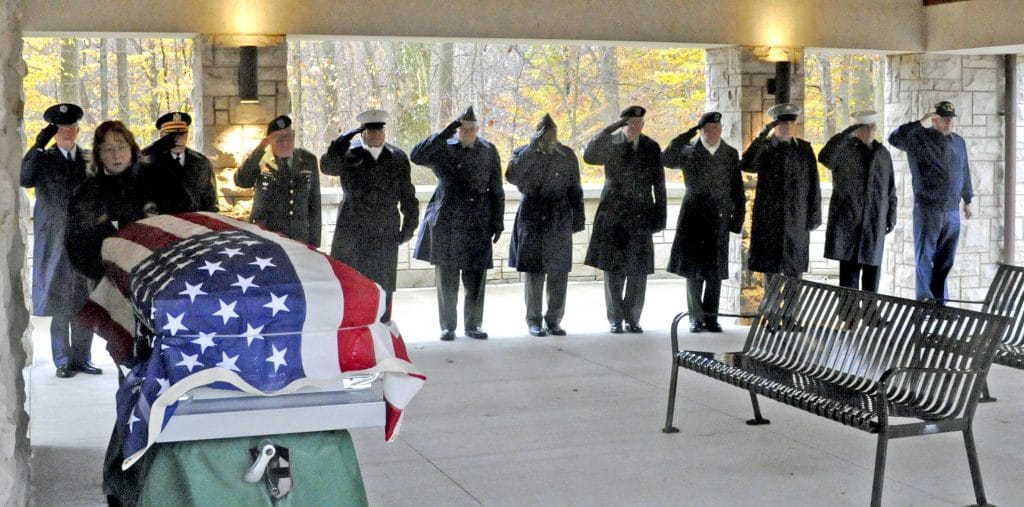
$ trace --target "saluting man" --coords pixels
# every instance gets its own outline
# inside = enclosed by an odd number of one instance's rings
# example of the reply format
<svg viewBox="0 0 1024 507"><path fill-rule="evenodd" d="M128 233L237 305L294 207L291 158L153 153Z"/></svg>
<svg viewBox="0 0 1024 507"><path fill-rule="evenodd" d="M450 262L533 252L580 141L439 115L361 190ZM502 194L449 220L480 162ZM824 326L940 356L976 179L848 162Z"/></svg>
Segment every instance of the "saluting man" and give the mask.
<svg viewBox="0 0 1024 507"><path fill-rule="evenodd" d="M572 234L585 228L584 204L577 157L573 150L558 141L557 126L550 116L545 114L528 144L514 150L506 174L509 182L517 185L522 197L516 216L509 251L509 266L523 272L528 331L532 336L561 335L567 334L560 324L564 314L568 275L572 268ZM542 306L545 283L547 287L547 310L543 317L546 327L542 326Z"/></svg>
<svg viewBox="0 0 1024 507"><path fill-rule="evenodd" d="M970 219L974 215L972 201L974 194L969 165L968 153L964 139L954 132L956 111L952 102L941 101L921 119L899 126L889 137L890 144L906 153L911 173L914 198L913 216L916 271L916 298L920 300L943 300L948 298L947 278L953 266L959 240L961 200L964 219Z"/></svg>
<svg viewBox="0 0 1024 507"><path fill-rule="evenodd" d="M642 133L646 108L631 105L620 114L620 120L607 126L589 142L584 152L584 159L588 164L605 166L605 180L584 264L603 270L607 316L611 333L643 333L639 320L643 309L648 275L654 272L654 251L652 234L662 231L666 225L666 196L664 172L659 144Z"/></svg>
<svg viewBox="0 0 1024 507"><path fill-rule="evenodd" d="M187 147L192 119L189 114L182 112L173 112L162 115L155 123L161 137L149 146L143 149L143 153L149 157L149 165L166 172L169 176L169 181L179 181L188 195L188 211L217 211L217 187L211 162L205 155Z"/></svg>
<svg viewBox="0 0 1024 507"><path fill-rule="evenodd" d="M247 158L234 177L236 185L243 188L255 187L254 201L250 221L264 226L270 230L282 233L287 237L319 247L321 242L321 203L319 173L317 158L311 152L295 147L295 134L290 117L282 115L271 121L267 128L267 134Z"/></svg>
<svg viewBox="0 0 1024 507"><path fill-rule="evenodd" d="M409 159L404 151L386 142L385 126L388 119L387 111L372 109L359 114L355 119L360 126L343 134L331 143L327 152L321 159L321 169L325 174L338 176L345 195L339 209L330 254L381 285L387 294L387 307L381 319L384 323L390 320L393 293L396 289L398 246L412 239L419 220L419 208L411 175Z"/></svg>
<svg viewBox="0 0 1024 507"><path fill-rule="evenodd" d="M662 155L665 166L683 171L686 190L678 218L676 231L667 270L687 278L687 301L691 332L722 332L717 318L722 280L728 278L729 232L741 233L745 211L745 195L739 164L739 152L721 139L721 113L708 111L700 119L697 125L676 137ZM699 130L700 138L695 142L690 142Z"/></svg>
<svg viewBox="0 0 1024 507"><path fill-rule="evenodd" d="M839 261L841 286L873 292L877 292L880 276L880 267L884 250L885 235L892 231L896 224L897 198L895 190L892 160L889 151L874 138L877 128L877 112L869 110L852 113L853 124L831 138L820 151L818 160L832 171L833 191L829 207L824 256Z"/></svg>
<svg viewBox="0 0 1024 507"><path fill-rule="evenodd" d="M56 104L43 113L47 126L37 135L35 143L22 158L20 181L22 187L35 189L32 297L32 313L36 316L51 316L50 330L52 354L57 378L69 378L80 372L99 375L103 371L91 363L91 346L93 334L90 328L77 323L74 317L84 305L89 293L88 279L73 268L63 241L68 224L68 206L74 191L87 177L86 169L91 153L76 144L80 132L78 123L84 111L75 104ZM51 148L46 147L55 136L57 141Z"/></svg>
<svg viewBox="0 0 1024 507"><path fill-rule="evenodd" d="M502 186L500 158L494 145L478 136L479 126L472 105L466 111L443 130L418 143L410 152L412 163L430 167L438 180L436 188L427 206L414 253L415 258L429 262L435 266L441 340L449 341L455 338L459 284L460 277L466 292L463 312L466 337L485 340L489 335L481 329L487 270L493 267L492 244L497 242L504 228L504 194Z"/></svg>
<svg viewBox="0 0 1024 507"><path fill-rule="evenodd" d="M771 274L780 273L799 278L809 267L809 247L810 231L821 225L821 196L817 162L810 143L795 136L796 122L801 110L797 104L783 103L769 108L768 113L773 119L750 144L742 156L741 170L757 174L756 194L752 214L752 225L748 265L751 270L766 274L763 282L767 283Z"/></svg>

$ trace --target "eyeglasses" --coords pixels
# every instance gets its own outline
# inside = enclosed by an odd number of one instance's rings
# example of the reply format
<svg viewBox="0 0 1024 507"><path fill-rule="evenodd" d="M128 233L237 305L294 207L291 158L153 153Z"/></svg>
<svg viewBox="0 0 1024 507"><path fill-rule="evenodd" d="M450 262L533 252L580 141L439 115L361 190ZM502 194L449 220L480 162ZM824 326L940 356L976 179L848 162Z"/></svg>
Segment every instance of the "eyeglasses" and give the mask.
<svg viewBox="0 0 1024 507"><path fill-rule="evenodd" d="M104 145L99 148L100 153L105 155L109 155L115 153L119 153L128 152L131 150L131 146L126 143L119 143L117 144L109 145Z"/></svg>

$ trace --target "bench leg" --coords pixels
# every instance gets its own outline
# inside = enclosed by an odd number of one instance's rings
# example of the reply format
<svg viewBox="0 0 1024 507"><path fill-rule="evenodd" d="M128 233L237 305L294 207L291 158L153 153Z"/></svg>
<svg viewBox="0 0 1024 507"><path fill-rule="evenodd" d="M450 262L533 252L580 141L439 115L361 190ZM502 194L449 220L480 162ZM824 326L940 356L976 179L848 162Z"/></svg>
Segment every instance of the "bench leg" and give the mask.
<svg viewBox="0 0 1024 507"><path fill-rule="evenodd" d="M668 399L665 426L662 430L665 433L676 433L680 430L672 425L674 413L674 407L676 395L679 367L674 357L673 359L672 369Z"/></svg>
<svg viewBox="0 0 1024 507"><path fill-rule="evenodd" d="M884 430L878 434L878 438L872 491L871 507L880 507L883 487L886 458L888 438Z"/></svg>
<svg viewBox="0 0 1024 507"><path fill-rule="evenodd" d="M982 386L982 390L980 396L978 400L980 403L984 403L993 402L997 401L997 398L991 396L989 390L986 379L986 383Z"/></svg>
<svg viewBox="0 0 1024 507"><path fill-rule="evenodd" d="M755 392L750 392L751 400L755 418L747 421L746 420L746 424L751 425L761 425L770 424L770 420L766 419L762 417L757 398Z"/></svg>
<svg viewBox="0 0 1024 507"><path fill-rule="evenodd" d="M979 461L978 460L976 447L973 435L972 427L968 426L963 433L973 485L977 501L977 505L987 505L982 480Z"/></svg>

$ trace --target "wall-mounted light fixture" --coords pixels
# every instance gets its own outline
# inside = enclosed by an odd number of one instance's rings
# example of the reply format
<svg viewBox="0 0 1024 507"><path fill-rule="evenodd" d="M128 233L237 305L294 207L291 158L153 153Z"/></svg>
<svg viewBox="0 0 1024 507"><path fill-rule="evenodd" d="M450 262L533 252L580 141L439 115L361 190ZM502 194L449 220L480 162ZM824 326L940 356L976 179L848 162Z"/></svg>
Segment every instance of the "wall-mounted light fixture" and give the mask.
<svg viewBox="0 0 1024 507"><path fill-rule="evenodd" d="M238 71L238 87L240 103L259 103L257 77L258 58L256 46L242 46L238 49L240 53Z"/></svg>
<svg viewBox="0 0 1024 507"><path fill-rule="evenodd" d="M761 47L754 50L754 55L761 60L775 63L775 77L767 80L766 87L768 93L776 97L776 103L785 103L790 101L790 78L792 66L790 52L789 48L776 47Z"/></svg>

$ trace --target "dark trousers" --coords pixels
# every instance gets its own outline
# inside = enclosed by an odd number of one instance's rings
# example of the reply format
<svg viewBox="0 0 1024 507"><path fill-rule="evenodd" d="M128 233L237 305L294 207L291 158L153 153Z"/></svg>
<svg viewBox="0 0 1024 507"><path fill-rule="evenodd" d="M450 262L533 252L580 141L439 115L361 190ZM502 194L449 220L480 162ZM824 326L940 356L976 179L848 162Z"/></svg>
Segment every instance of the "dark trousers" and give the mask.
<svg viewBox="0 0 1024 507"><path fill-rule="evenodd" d="M860 263L853 261L839 261L840 271L839 278L840 286L872 292L877 292L880 278L880 267Z"/></svg>
<svg viewBox="0 0 1024 507"><path fill-rule="evenodd" d="M958 244L960 225L959 210L922 209L916 205L913 212L916 271L916 296L917 300L934 299L948 299L946 280L953 266Z"/></svg>
<svg viewBox="0 0 1024 507"><path fill-rule="evenodd" d="M542 316L542 302L544 294L545 281L547 288L547 312L543 314L543 318L548 326L559 325L564 315L568 278L568 273L535 273L525 272L524 277L524 286L526 310L526 320L529 325L540 325Z"/></svg>
<svg viewBox="0 0 1024 507"><path fill-rule="evenodd" d="M54 365L58 367L84 363L91 360L91 346L93 334L91 329L78 323L71 315L54 315L50 323L51 345Z"/></svg>
<svg viewBox="0 0 1024 507"><path fill-rule="evenodd" d="M638 324L644 305L647 278L647 274L635 274L629 275L605 271L604 276L604 281L606 308L608 321L613 324L620 323L624 320L633 324Z"/></svg>
<svg viewBox="0 0 1024 507"><path fill-rule="evenodd" d="M721 279L708 280L697 278L687 278L687 302L690 322L697 322L712 323L717 322L717 318L716 314L718 313L721 290ZM713 315L708 318L708 314Z"/></svg>
<svg viewBox="0 0 1024 507"><path fill-rule="evenodd" d="M391 318L393 299L393 292L389 291L386 291L386 300L385 302L386 306L381 318L380 317L380 322L385 323L390 322Z"/></svg>
<svg viewBox="0 0 1024 507"><path fill-rule="evenodd" d="M465 291L463 314L465 329L481 327L486 283L486 270L464 270L444 265L436 265L435 270L440 328L444 330L456 331L458 294L460 277Z"/></svg>

